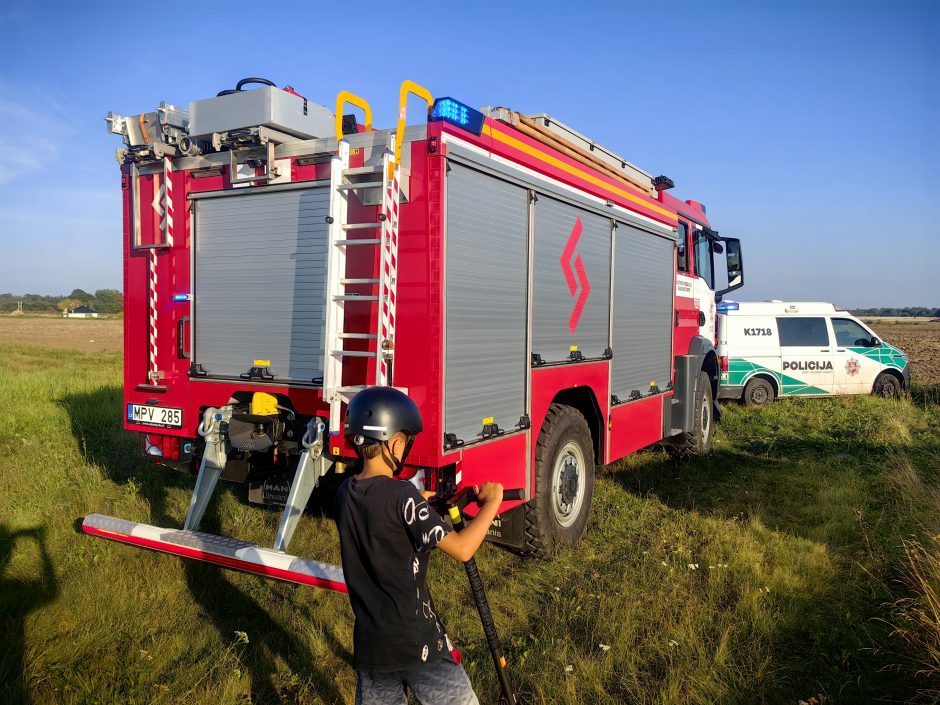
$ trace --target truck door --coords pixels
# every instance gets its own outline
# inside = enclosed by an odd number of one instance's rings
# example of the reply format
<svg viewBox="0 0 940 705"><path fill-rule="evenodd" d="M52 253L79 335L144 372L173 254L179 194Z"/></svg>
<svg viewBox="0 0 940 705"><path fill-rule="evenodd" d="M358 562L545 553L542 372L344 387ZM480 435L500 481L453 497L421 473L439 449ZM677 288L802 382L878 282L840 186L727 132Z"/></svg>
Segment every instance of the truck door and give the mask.
<svg viewBox="0 0 940 705"><path fill-rule="evenodd" d="M868 393L872 388L875 378L883 367L878 360L869 358L865 353L867 349L874 347L875 336L856 321L848 317L842 318L832 317L831 322L835 341L834 364L834 392L838 394L849 394Z"/></svg>
<svg viewBox="0 0 940 705"><path fill-rule="evenodd" d="M781 353L781 393L785 395L825 395L833 393L833 352L827 320L824 316L813 317L777 316L777 323Z"/></svg>
<svg viewBox="0 0 940 705"><path fill-rule="evenodd" d="M716 310L714 291L714 272L711 242L702 229L694 231L693 240L694 270L695 278L693 286L693 296L699 309L700 336L714 342L716 338L715 324Z"/></svg>

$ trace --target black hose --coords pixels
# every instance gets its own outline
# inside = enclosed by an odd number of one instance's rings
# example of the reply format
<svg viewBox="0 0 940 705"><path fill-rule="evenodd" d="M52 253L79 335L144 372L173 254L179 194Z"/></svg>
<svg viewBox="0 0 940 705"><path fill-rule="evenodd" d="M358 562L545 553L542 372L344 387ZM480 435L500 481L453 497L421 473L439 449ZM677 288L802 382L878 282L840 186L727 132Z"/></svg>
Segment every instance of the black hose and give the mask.
<svg viewBox="0 0 940 705"><path fill-rule="evenodd" d="M275 83L267 79L258 77L247 77L238 81L234 89L225 89L217 93L217 97L219 97L233 94L243 91L243 86L250 83L257 83L277 88Z"/></svg>
<svg viewBox="0 0 940 705"><path fill-rule="evenodd" d="M243 85L250 83L256 83L265 85L273 87L277 87L275 83L269 80L264 78L254 77L242 78L236 85L236 89L235 90L239 91L243 90Z"/></svg>

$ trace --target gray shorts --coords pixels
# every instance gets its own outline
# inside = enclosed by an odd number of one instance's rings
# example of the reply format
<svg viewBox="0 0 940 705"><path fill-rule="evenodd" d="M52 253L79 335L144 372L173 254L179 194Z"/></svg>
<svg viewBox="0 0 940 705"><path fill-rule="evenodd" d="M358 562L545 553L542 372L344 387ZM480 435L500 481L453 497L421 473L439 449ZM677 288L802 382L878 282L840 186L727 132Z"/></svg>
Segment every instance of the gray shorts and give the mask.
<svg viewBox="0 0 940 705"><path fill-rule="evenodd" d="M441 658L411 669L390 672L358 671L355 705L407 705L406 689L410 689L422 705L479 705L478 699L462 666L457 663L447 654Z"/></svg>

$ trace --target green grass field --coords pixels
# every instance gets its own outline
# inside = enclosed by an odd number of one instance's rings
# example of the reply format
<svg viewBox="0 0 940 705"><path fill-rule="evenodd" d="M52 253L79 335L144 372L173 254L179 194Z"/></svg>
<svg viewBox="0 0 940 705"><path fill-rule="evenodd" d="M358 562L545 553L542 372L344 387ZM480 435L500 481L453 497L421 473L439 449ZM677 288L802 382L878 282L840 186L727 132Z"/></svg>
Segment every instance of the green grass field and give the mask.
<svg viewBox="0 0 940 705"><path fill-rule="evenodd" d="M523 560L487 544L478 555L515 681L530 703L662 703L937 702L940 641L940 395L934 387L900 401L865 398L785 401L759 411L728 405L711 457L678 465L659 452L642 453L600 472L590 528L582 545L549 561ZM193 480L151 467L137 456L136 440L121 430L120 357L5 345L0 389L0 698L9 703L352 703L356 677L350 663L352 615L345 596L275 583L81 535L75 523L88 513L99 512L162 525L182 525ZM461 566L439 553L432 561L432 592L484 703L495 702L495 679ZM266 544L272 540L279 514L247 506L238 487L226 486L211 507L203 528ZM336 562L336 530L328 520L305 518L291 547L297 554Z"/></svg>

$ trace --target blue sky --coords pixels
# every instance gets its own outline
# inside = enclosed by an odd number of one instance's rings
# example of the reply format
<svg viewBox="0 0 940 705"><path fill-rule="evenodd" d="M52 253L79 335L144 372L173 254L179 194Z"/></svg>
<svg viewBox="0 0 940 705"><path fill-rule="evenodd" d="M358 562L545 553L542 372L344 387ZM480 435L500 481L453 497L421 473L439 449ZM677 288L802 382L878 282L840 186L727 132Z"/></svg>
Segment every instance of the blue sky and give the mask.
<svg viewBox="0 0 940 705"><path fill-rule="evenodd" d="M380 3L198 2L182 5L2 1L0 13L0 292L56 293L122 286L119 175L113 155L121 139L107 133L102 118L110 109L127 115L152 110L162 100L185 106L253 74L294 86L310 99L331 106L339 89L349 89L371 100L379 127L393 123L399 82L407 78L473 105L504 105L523 112L548 112L655 174L667 174L677 183L676 194L706 203L714 228L743 240L747 282L737 299L827 300L846 306L940 306L940 286L933 261L940 228L940 2L611 2L514 2L405 3L397 16Z"/></svg>

